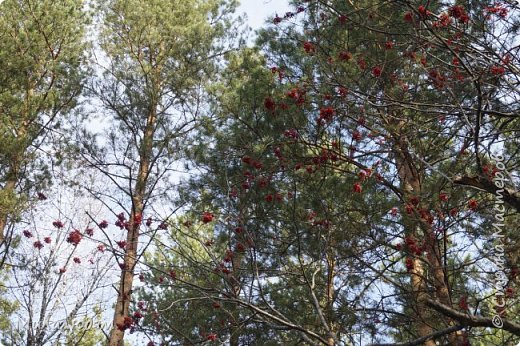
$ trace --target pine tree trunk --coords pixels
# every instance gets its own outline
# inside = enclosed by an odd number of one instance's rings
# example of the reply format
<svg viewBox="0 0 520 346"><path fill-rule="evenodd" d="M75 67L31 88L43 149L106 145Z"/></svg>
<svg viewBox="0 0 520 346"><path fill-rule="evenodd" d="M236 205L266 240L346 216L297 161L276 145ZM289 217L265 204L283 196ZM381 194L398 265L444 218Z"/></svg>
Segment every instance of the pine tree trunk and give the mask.
<svg viewBox="0 0 520 346"><path fill-rule="evenodd" d="M118 290L117 302L115 307L113 323L109 341L109 346L123 346L125 332L123 327L125 319L129 317L129 306L131 301L134 273L137 260L137 255L140 226L147 196L147 191L146 187L150 168L156 119L156 108L154 104L147 119L147 123L140 149L140 163L132 198L132 212L130 216L127 238L127 242Z"/></svg>
<svg viewBox="0 0 520 346"><path fill-rule="evenodd" d="M433 329L428 321L432 318L426 313L429 309L426 304L427 299L430 298L427 290L428 284L423 259L416 257L413 260L414 267L411 272L411 282L417 316L417 329L420 337L424 337L433 333ZM408 138L400 132L399 139L394 147L394 155L396 160L396 164L400 181L406 196L420 196L422 191L420 176L411 156L408 149ZM435 239L431 238L427 243L429 245L427 249L428 253L427 257L428 261L428 265L433 277L433 285L435 289L436 295L440 302L448 306L452 306L450 293L442 263L440 249ZM416 237L421 225L417 222L412 222L407 225L409 235L410 234ZM451 344L456 345L460 343L463 337L461 333L453 333L448 336ZM433 234L433 230L430 227L424 232L428 238ZM424 343L424 345L435 346L435 342L431 340ZM451 327L457 323L451 319L448 319L448 323Z"/></svg>
<svg viewBox="0 0 520 346"><path fill-rule="evenodd" d="M429 309L426 304L428 297L426 275L422 260L417 257L413 257L413 268L411 271L411 287L414 300L414 308L417 320L416 325L417 330L420 337L428 336L433 333L433 329L429 323L430 317L427 313ZM419 196L421 191L421 185L419 173L408 151L407 140L406 136L402 132L398 134L398 142L394 145L393 150L400 182L406 197L413 196ZM408 222L406 233L416 236L418 229L418 224L415 222ZM432 339L424 343L425 346L435 346L435 343ZM400 122L399 126L401 131L404 125Z"/></svg>
<svg viewBox="0 0 520 346"><path fill-rule="evenodd" d="M326 296L327 302L326 306L327 316L329 320L328 325L330 331L330 335L327 339L328 346L335 346L335 341L334 337L336 330L334 320L332 320L333 313L334 293L334 282L336 261L333 254L329 253L327 255L327 265L328 269L327 274L327 279ZM333 244L329 245L333 247Z"/></svg>
<svg viewBox="0 0 520 346"><path fill-rule="evenodd" d="M241 262L244 256L244 254L240 252L235 252L232 259L232 267L233 269L232 274L229 279L229 284L232 290L232 296L239 300L241 288L240 280ZM235 327L235 322L233 320L229 330L230 336L230 346L240 346L240 327ZM237 310L233 309L235 311Z"/></svg>

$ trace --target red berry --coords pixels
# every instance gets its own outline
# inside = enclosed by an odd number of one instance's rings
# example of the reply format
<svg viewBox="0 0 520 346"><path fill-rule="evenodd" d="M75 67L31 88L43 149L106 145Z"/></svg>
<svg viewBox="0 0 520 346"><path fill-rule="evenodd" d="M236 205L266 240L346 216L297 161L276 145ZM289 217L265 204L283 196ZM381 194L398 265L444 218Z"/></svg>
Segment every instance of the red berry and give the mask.
<svg viewBox="0 0 520 346"><path fill-rule="evenodd" d="M404 15L404 20L407 22L412 23L413 21L413 16L412 12L406 12Z"/></svg>
<svg viewBox="0 0 520 346"><path fill-rule="evenodd" d="M372 72L373 76L377 78L381 76L382 72L382 68L379 66L375 66L372 70Z"/></svg>
<svg viewBox="0 0 520 346"><path fill-rule="evenodd" d="M469 310L468 303L467 305L466 297L461 297L459 301L459 308L463 310Z"/></svg>
<svg viewBox="0 0 520 346"><path fill-rule="evenodd" d="M409 201L412 205L417 206L419 203L419 198L417 196L414 196L410 197Z"/></svg>
<svg viewBox="0 0 520 346"><path fill-rule="evenodd" d="M276 110L276 104L274 100L270 97L266 97L264 100L264 106L268 111L273 112Z"/></svg>
<svg viewBox="0 0 520 346"><path fill-rule="evenodd" d="M316 48L315 48L314 44L308 41L306 41L303 46L306 53L310 54L311 56L314 53Z"/></svg>
<svg viewBox="0 0 520 346"><path fill-rule="evenodd" d="M82 239L82 236L80 231L76 229L75 231L70 232L66 240L67 242L76 246L79 244Z"/></svg>
<svg viewBox="0 0 520 346"><path fill-rule="evenodd" d="M63 228L64 226L63 222L59 220L57 220L53 222L53 226L59 229Z"/></svg>
<svg viewBox="0 0 520 346"><path fill-rule="evenodd" d="M348 61L352 58L352 54L351 53L346 51L343 51L339 53L339 59L343 61Z"/></svg>
<svg viewBox="0 0 520 346"><path fill-rule="evenodd" d="M202 216L202 222L206 224L207 223L212 222L214 217L212 213L206 212L204 212Z"/></svg>
<svg viewBox="0 0 520 346"><path fill-rule="evenodd" d="M407 257L406 260L405 265L408 272L414 269L414 263L412 258L411 257Z"/></svg>
<svg viewBox="0 0 520 346"><path fill-rule="evenodd" d="M472 200L469 200L468 205L471 210L474 211L476 210L478 206L478 202L474 199L470 199Z"/></svg>

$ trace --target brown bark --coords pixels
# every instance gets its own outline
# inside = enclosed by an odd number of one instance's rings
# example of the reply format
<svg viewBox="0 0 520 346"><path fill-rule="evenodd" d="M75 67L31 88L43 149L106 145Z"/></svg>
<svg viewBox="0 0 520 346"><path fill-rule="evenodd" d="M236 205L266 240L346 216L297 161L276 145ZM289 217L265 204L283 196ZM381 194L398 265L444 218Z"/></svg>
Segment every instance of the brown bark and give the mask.
<svg viewBox="0 0 520 346"><path fill-rule="evenodd" d="M398 123L398 132L395 137L396 142L393 148L397 170L405 198L412 196L420 196L422 191L420 174L408 149L408 139L403 132L404 124ZM417 256L413 258L413 268L411 271L411 283L417 317L417 330L420 337L425 337L432 334L433 330L427 302L430 297L427 292L428 284L424 260ZM436 240L431 237L428 241L428 254L426 263L433 277L433 284L438 299L444 304L448 306L452 305L449 288L442 263L440 250ZM425 228L423 233L429 238L432 232L430 226L414 221L409 221L406 226L408 234L415 236L416 238L422 224ZM462 333L450 333L448 337L451 343L455 345L462 341ZM436 345L434 340L426 340L423 345L432 346ZM455 326L456 322L451 319L447 319L448 326Z"/></svg>
<svg viewBox="0 0 520 346"><path fill-rule="evenodd" d="M444 315L448 316L453 319L459 321L459 324L466 326L474 327L497 328L493 323L493 319L474 315L458 311L437 301L428 298L427 305ZM511 333L514 335L520 336L520 324L511 321L506 319L502 319L503 323L502 329Z"/></svg>
<svg viewBox="0 0 520 346"><path fill-rule="evenodd" d="M516 191L505 186L503 189L499 189L495 184L495 183L483 177L479 176L470 177L468 176L461 176L456 178L452 181L456 184L472 187L496 195L500 194L506 203L515 208L517 212L520 212L520 192Z"/></svg>
<svg viewBox="0 0 520 346"><path fill-rule="evenodd" d="M430 268L433 274L433 285L434 285L437 298L441 303L447 306L452 306L452 302L445 271L441 262L441 252L437 242L433 239L428 250L428 260ZM460 331L457 331L448 335L448 338L451 344L455 345L464 344L464 332ZM454 319L448 318L448 326L452 327L458 324ZM429 233L433 232L430 228Z"/></svg>
<svg viewBox="0 0 520 346"><path fill-rule="evenodd" d="M417 322L417 330L420 337L424 337L433 334L433 328L427 323L430 317L427 313L426 304L428 297L426 280L424 276L425 272L423 265L423 262L418 259L414 259L414 267L411 273L411 284L415 306L414 307L418 319ZM428 340L424 342L424 346L437 346L433 340Z"/></svg>
<svg viewBox="0 0 520 346"><path fill-rule="evenodd" d="M397 139L393 149L394 156L400 182L406 197L420 195L421 185L419 173L407 149L407 137L400 131L396 136ZM433 328L427 323L431 316L427 316L427 301L428 297L424 263L419 257L413 257L413 268L411 271L411 287L415 305L414 309L417 316L417 330L420 337L423 337L432 334ZM406 233L416 236L418 225L414 222L408 222ZM424 346L435 346L434 340L426 340ZM404 124L400 123L399 126L401 131Z"/></svg>
<svg viewBox="0 0 520 346"><path fill-rule="evenodd" d="M130 217L127 238L127 243L119 285L117 300L114 313L113 323L109 340L109 346L123 346L125 332L123 328L125 319L129 317L129 307L131 300L135 266L137 261L137 255L140 225L147 196L147 184L151 162L154 135L156 120L156 109L154 104L149 114L143 137L143 141L140 150L140 162L132 198L132 211Z"/></svg>
<svg viewBox="0 0 520 346"><path fill-rule="evenodd" d="M123 329L125 317L129 317L129 304L131 300L134 272L136 262L139 231L139 226L130 227L127 237L127 245L123 263L124 263L124 267L121 272L121 276L119 284L117 302L115 307L113 323L112 329L110 335L109 346L123 346L124 333L124 329ZM130 223L133 224L135 219L136 214L132 214L130 218Z"/></svg>
<svg viewBox="0 0 520 346"><path fill-rule="evenodd" d="M327 277L327 288L326 297L327 301L326 306L326 311L330 313L333 309L334 297L334 286L335 266L336 262L334 257L332 254L328 254L327 257L328 270ZM335 346L335 341L334 336L336 328L335 327L334 321L330 320L329 325L330 334L328 338L327 337L328 346ZM328 317L332 316L332 314L328 313Z"/></svg>
<svg viewBox="0 0 520 346"><path fill-rule="evenodd" d="M228 282L230 286L231 290L231 294L233 298L238 299L240 298L241 286L240 280L241 262L244 256L244 254L240 252L234 252L232 259L232 266L233 270L229 278ZM230 346L240 346L240 327L237 326L237 321L236 317L233 313L230 317L232 318L232 323L229 329L230 337ZM236 309L233 309L229 311L236 311Z"/></svg>

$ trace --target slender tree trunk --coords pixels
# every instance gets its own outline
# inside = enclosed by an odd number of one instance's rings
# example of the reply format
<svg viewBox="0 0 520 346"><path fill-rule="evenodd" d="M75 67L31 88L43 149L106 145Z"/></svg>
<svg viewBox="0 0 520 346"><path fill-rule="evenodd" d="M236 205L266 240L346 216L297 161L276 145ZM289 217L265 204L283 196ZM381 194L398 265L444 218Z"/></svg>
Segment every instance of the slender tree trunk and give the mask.
<svg viewBox="0 0 520 346"><path fill-rule="evenodd" d="M327 301L326 306L327 316L329 320L329 324L330 334L328 338L327 337L328 346L335 346L335 340L333 336L335 335L336 331L335 321L332 318L333 314L331 312L333 311L334 295L334 278L336 273L335 268L336 261L333 254L329 253L327 256L327 265L328 267L327 278L326 297Z"/></svg>
<svg viewBox="0 0 520 346"><path fill-rule="evenodd" d="M426 304L428 297L426 274L423 261L417 257L413 257L413 268L411 271L411 287L415 305L414 307L417 319L417 330L420 337L424 337L433 333L433 329L428 322L430 319L427 313L429 310ZM393 148L396 165L401 185L407 197L415 195L420 195L421 185L419 173L408 151L407 140L406 136L401 132L397 137L399 138ZM408 222L406 233L416 236L418 226L416 222ZM424 343L425 346L435 346L435 343L432 339ZM405 126L401 122L400 127Z"/></svg>
<svg viewBox="0 0 520 346"><path fill-rule="evenodd" d="M411 280L412 292L415 305L414 308L417 318L416 325L417 331L420 337L431 335L433 333L433 329L429 323L430 317L429 310L426 304L427 300L429 297L427 291L427 284L425 278L425 270L423 266L423 262L418 259L413 260L414 267L411 273ZM437 346L433 340L429 340L424 343L424 346Z"/></svg>
<svg viewBox="0 0 520 346"><path fill-rule="evenodd" d="M417 316L418 320L417 324L417 328L420 338L434 333L430 323L431 317L427 312L429 309L426 304L428 298L430 298L427 290L428 286L424 260L416 256L413 260L414 267L411 272L411 282ZM408 146L408 138L402 133L400 133L394 151L399 178L406 196L420 196L422 190L419 172L415 165L412 157L409 153ZM441 259L441 255L439 247L436 241L432 236L433 230L429 228L423 233L431 239L427 240L428 247L427 264L433 278L433 285L435 289L437 299L444 304L451 307L452 305L450 293ZM451 344L456 345L461 344L463 337L462 333L451 333L448 337ZM420 228L419 222L410 222L407 226L409 234L416 236ZM456 322L449 318L447 322L449 326L455 326ZM431 340L423 344L429 346L435 346L435 342ZM404 124L399 124L400 128Z"/></svg>
<svg viewBox="0 0 520 346"><path fill-rule="evenodd" d="M130 318L129 313L129 306L131 301L134 273L137 260L137 255L140 226L147 196L147 184L151 162L154 135L156 120L156 108L154 104L148 116L143 138L140 149L140 163L134 188L132 199L132 211L130 217L127 238L127 242L118 290L117 302L115 308L112 328L109 341L109 346L123 346L125 330L125 318Z"/></svg>
<svg viewBox="0 0 520 346"><path fill-rule="evenodd" d="M232 296L237 299L241 298L240 297L241 285L240 281L241 269L241 262L244 256L244 254L240 252L235 252L232 259L232 267L233 269L231 277L229 279L229 284L232 290ZM230 346L240 346L240 328L235 326L235 316L233 316L232 324L229 329L230 337ZM234 308L233 311L237 311Z"/></svg>
<svg viewBox="0 0 520 346"><path fill-rule="evenodd" d="M113 325L111 331L109 345L112 346L123 346L124 333L125 317L129 318L129 304L131 299L133 283L134 271L136 263L139 230L139 226L131 226L127 236L127 245L123 263L124 267L122 268L118 291L118 295L114 313ZM135 216L134 212L130 219L130 223L134 225Z"/></svg>
<svg viewBox="0 0 520 346"><path fill-rule="evenodd" d="M433 282L438 300L445 305L452 307L453 304L446 276L441 259L442 258L441 251L437 242L433 239L429 247L427 256L430 268L433 274ZM456 345L462 345L464 342L464 332L458 331L448 335L448 338L451 344ZM448 319L449 326L456 326L458 323L452 319ZM433 230L430 229L428 235L433 234Z"/></svg>
<svg viewBox="0 0 520 346"><path fill-rule="evenodd" d="M231 332L230 339L230 346L240 346L239 339L239 334L237 333L235 328L230 328L230 334Z"/></svg>

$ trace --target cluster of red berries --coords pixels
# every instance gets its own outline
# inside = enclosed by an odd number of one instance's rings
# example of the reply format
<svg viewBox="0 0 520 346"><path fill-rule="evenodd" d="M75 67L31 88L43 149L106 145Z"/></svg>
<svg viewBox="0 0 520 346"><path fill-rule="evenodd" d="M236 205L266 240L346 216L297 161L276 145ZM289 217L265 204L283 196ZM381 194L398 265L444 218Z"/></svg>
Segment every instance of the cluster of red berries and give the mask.
<svg viewBox="0 0 520 346"><path fill-rule="evenodd" d="M212 213L208 212L204 212L202 215L202 222L206 224L207 223L209 223L213 221L214 215Z"/></svg>
<svg viewBox="0 0 520 346"><path fill-rule="evenodd" d="M458 20L459 22L464 24L469 22L469 16L465 10L463 6L457 5L453 5L455 6L451 6L448 10L448 14L452 17Z"/></svg>
<svg viewBox="0 0 520 346"><path fill-rule="evenodd" d="M372 73L374 77L379 78L382 74L382 67L380 66L374 66L372 70Z"/></svg>
<svg viewBox="0 0 520 346"><path fill-rule="evenodd" d="M287 91L286 96L291 99L298 105L302 105L304 104L306 99L305 97L306 91L299 88L294 88L288 92Z"/></svg>
<svg viewBox="0 0 520 346"><path fill-rule="evenodd" d="M493 14L503 18L507 17L508 13L508 9L505 6L501 5L496 5L494 6L485 8L484 11L490 14Z"/></svg>
<svg viewBox="0 0 520 346"><path fill-rule="evenodd" d="M273 202L274 201L280 202L283 201L283 197L281 193L275 193L274 195L272 194L268 194L264 196L264 200L269 203Z"/></svg>
<svg viewBox="0 0 520 346"><path fill-rule="evenodd" d="M305 41L303 45L303 47L305 51L307 54L312 55L314 54L316 50L316 46L311 42L307 41Z"/></svg>
<svg viewBox="0 0 520 346"><path fill-rule="evenodd" d="M276 25L280 23L284 20L287 20L294 17L296 15L300 13L305 11L305 8L302 6L298 6L296 12L286 12L283 17L276 15L274 19L273 18L273 23Z"/></svg>
<svg viewBox="0 0 520 346"><path fill-rule="evenodd" d="M246 155L242 157L242 162L246 165L252 167L256 169L262 169L263 167L263 163L257 160L251 158L250 156Z"/></svg>
<svg viewBox="0 0 520 346"><path fill-rule="evenodd" d="M425 245L427 244L423 244L421 247L413 236L409 235L406 235L404 243L396 245L396 249L400 251L403 250L413 255L420 256L425 250Z"/></svg>
<svg viewBox="0 0 520 346"><path fill-rule="evenodd" d="M134 323L134 319L132 317L126 316L125 316L122 323L117 323L116 325L117 327L120 331L124 331L133 327Z"/></svg>
<svg viewBox="0 0 520 346"><path fill-rule="evenodd" d="M63 228L64 227L64 223L62 221L58 220L57 220L53 222L53 226L59 229Z"/></svg>
<svg viewBox="0 0 520 346"><path fill-rule="evenodd" d="M335 112L334 108L330 107L323 107L325 108L321 108L320 111L318 120L319 122L323 121L329 123L333 120L333 116L334 116L336 112Z"/></svg>
<svg viewBox="0 0 520 346"><path fill-rule="evenodd" d="M67 242L76 246L79 244L83 237L80 231L76 229L69 233L69 234L66 240Z"/></svg>
<svg viewBox="0 0 520 346"><path fill-rule="evenodd" d="M221 262L214 270L215 273L217 273L221 272L226 275L230 274L231 272L231 271L226 265L224 262Z"/></svg>
<svg viewBox="0 0 520 346"><path fill-rule="evenodd" d="M266 97L264 100L264 106L269 112L274 113L276 109L276 103L273 99L272 97Z"/></svg>

